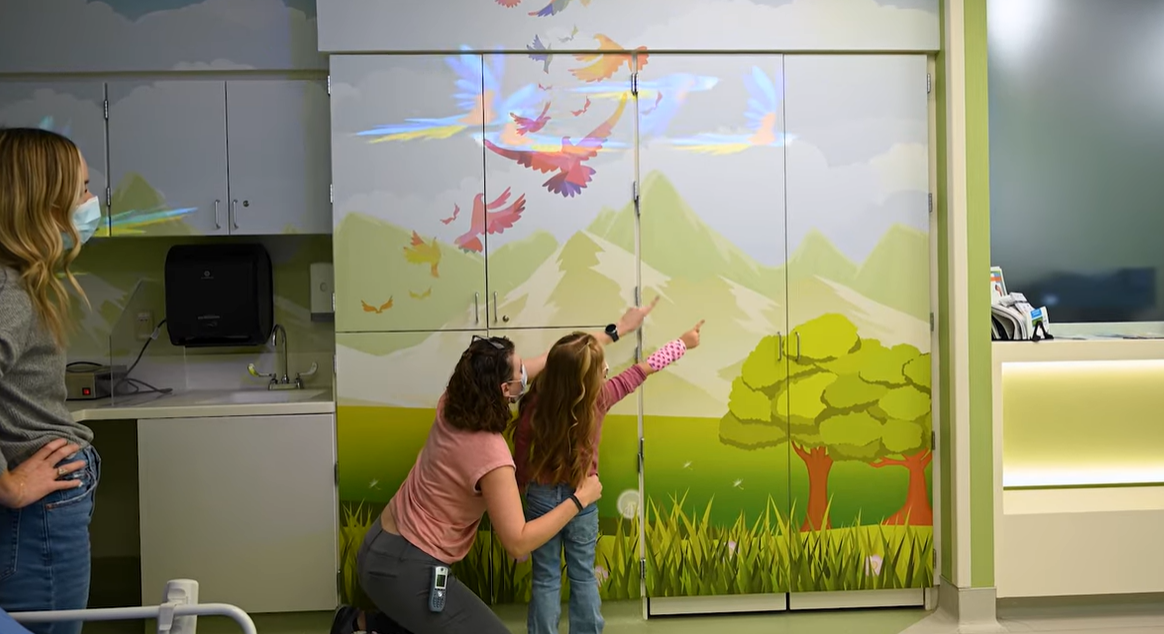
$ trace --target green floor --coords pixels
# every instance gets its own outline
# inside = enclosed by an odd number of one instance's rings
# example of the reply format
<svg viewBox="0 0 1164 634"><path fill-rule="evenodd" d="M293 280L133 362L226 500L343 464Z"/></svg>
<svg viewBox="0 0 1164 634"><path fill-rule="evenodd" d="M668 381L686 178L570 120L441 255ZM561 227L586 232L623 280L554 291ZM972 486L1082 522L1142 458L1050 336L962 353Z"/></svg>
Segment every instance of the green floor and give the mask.
<svg viewBox="0 0 1164 634"><path fill-rule="evenodd" d="M869 610L781 613L777 614L711 617L671 617L642 620L640 602L605 604L606 634L631 634L651 632L665 632L669 634L704 634L718 629L735 634L896 634L925 617L927 613L921 609L901 610ZM326 634L331 622L331 613L299 613L279 615L258 615L254 617L259 634ZM141 634L154 631L152 624L147 625L140 622L91 623L84 628L84 634ZM229 619L204 617L199 619L198 634L235 634L240 628ZM503 606L498 611L513 633L525 632L525 606ZM564 622L561 630L564 634L567 630Z"/></svg>

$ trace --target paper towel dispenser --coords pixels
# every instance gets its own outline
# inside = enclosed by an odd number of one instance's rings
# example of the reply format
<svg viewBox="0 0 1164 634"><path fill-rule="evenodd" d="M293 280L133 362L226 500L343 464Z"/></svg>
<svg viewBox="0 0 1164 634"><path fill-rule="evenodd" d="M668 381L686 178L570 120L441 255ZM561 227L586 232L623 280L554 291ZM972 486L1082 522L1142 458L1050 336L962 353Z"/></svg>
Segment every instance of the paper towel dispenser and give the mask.
<svg viewBox="0 0 1164 634"><path fill-rule="evenodd" d="M165 266L165 298L167 327L171 343L176 346L191 347L231 347L264 345L270 337L274 323L272 266L268 252L261 244L201 244L175 246L168 251Z"/></svg>

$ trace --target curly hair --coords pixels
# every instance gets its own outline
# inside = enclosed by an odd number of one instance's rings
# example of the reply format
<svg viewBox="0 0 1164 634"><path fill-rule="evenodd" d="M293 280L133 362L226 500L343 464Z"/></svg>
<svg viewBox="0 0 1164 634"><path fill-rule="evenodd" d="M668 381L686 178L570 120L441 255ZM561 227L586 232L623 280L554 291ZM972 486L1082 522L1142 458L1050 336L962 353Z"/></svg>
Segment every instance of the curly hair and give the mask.
<svg viewBox="0 0 1164 634"><path fill-rule="evenodd" d="M549 351L544 370L538 375L521 405L523 411L531 407L532 440L528 457L531 475L536 481L569 484L579 486L588 474L593 458L597 419L597 405L604 383L604 350L595 337L587 333L575 332L560 339Z"/></svg>
<svg viewBox="0 0 1164 634"><path fill-rule="evenodd" d="M443 412L444 420L454 427L463 431L501 433L505 431L512 417L508 401L501 389L502 385L513 380L514 369L513 362L514 344L509 339L502 337L481 338L476 337L462 355L456 366L447 386Z"/></svg>

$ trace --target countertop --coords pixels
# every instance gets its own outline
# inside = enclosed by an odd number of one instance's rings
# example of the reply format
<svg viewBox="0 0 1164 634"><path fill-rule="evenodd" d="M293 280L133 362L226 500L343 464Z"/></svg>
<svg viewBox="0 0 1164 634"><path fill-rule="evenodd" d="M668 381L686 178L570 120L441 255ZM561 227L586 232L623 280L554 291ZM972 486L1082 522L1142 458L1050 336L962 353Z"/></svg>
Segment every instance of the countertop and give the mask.
<svg viewBox="0 0 1164 634"><path fill-rule="evenodd" d="M76 422L111 420L132 420L178 418L242 416L270 416L335 413L335 405L332 390L307 388L300 390L279 390L253 389L234 391L190 391L167 394L148 394L95 401L69 401L69 408Z"/></svg>

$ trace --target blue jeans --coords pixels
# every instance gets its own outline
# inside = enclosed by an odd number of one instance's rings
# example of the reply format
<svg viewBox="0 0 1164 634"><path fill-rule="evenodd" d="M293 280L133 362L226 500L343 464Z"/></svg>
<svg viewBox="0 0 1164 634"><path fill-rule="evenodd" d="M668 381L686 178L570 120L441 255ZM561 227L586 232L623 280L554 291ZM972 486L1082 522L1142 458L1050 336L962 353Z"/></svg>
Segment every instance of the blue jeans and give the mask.
<svg viewBox="0 0 1164 634"><path fill-rule="evenodd" d="M71 476L84 482L80 487L56 492L22 509L0 508L0 607L9 612L84 609L88 601L91 569L89 527L94 507L94 495L100 476L100 459L95 449L89 446L64 463L80 460L86 461L86 466ZM35 634L80 634L81 622L64 623L32 624L25 626Z"/></svg>
<svg viewBox="0 0 1164 634"><path fill-rule="evenodd" d="M528 634L557 634L561 614L562 556L564 551L567 575L570 582L569 613L569 634L600 634L604 628L598 584L595 573L596 548L599 532L597 506L590 505L568 523L562 531L532 553L532 592L527 622ZM542 485L530 483L527 490L527 521L541 517L569 499L575 488L568 485Z"/></svg>

